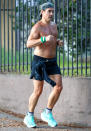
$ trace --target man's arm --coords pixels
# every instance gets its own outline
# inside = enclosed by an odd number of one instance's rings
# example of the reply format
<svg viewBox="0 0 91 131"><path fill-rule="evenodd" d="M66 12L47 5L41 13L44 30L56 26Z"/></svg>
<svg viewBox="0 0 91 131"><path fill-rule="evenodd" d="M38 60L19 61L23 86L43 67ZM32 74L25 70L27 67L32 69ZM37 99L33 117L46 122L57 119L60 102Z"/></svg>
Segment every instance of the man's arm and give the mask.
<svg viewBox="0 0 91 131"><path fill-rule="evenodd" d="M58 39L57 40L57 45L59 46L63 46L63 44L64 44L62 40ZM58 36L58 34L57 25L55 23L55 29L57 33Z"/></svg>
<svg viewBox="0 0 91 131"><path fill-rule="evenodd" d="M26 44L27 48L31 48L37 46L41 44L41 39L38 37L40 37L39 30L39 26L36 24L31 30L31 31Z"/></svg>
<svg viewBox="0 0 91 131"><path fill-rule="evenodd" d="M27 48L30 48L38 46L42 43L41 41L39 27L40 29L39 25L36 24L32 29L29 36L26 44ZM46 42L52 42L54 40L54 36L50 35L46 36L45 35Z"/></svg>

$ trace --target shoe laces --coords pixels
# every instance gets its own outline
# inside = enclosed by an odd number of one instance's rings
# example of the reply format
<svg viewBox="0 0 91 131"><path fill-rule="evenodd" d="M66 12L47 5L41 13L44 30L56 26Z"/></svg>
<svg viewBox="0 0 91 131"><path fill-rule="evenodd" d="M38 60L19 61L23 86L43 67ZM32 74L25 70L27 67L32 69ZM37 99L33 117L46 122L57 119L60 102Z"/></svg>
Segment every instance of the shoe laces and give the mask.
<svg viewBox="0 0 91 131"><path fill-rule="evenodd" d="M50 120L51 120L55 121L54 120L52 113L52 112L48 114L50 115L48 115Z"/></svg>

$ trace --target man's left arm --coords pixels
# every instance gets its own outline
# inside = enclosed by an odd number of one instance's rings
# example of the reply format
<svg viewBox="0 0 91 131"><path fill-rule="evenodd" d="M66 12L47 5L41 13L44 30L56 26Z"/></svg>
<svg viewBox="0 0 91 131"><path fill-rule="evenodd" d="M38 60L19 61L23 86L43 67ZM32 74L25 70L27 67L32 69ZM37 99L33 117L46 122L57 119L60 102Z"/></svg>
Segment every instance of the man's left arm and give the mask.
<svg viewBox="0 0 91 131"><path fill-rule="evenodd" d="M64 44L62 40L58 39L57 40L57 45L59 46L63 46ZM58 36L58 34L57 25L55 23L55 29L57 33Z"/></svg>

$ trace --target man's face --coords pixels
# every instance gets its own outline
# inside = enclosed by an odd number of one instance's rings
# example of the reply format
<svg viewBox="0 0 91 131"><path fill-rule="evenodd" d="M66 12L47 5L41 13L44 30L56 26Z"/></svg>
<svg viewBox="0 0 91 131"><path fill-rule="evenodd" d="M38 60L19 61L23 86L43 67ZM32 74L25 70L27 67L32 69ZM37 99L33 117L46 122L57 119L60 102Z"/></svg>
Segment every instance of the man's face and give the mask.
<svg viewBox="0 0 91 131"><path fill-rule="evenodd" d="M53 19L54 13L54 9L52 8L47 8L46 10L42 10L42 17L44 17L46 21L51 21Z"/></svg>

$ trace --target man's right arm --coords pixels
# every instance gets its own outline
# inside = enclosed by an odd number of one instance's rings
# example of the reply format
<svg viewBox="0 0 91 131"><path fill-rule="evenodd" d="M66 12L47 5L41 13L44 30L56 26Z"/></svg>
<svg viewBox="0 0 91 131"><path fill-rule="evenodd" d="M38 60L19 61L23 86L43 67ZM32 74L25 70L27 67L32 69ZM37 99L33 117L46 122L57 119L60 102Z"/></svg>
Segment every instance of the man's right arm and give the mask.
<svg viewBox="0 0 91 131"><path fill-rule="evenodd" d="M35 47L41 44L41 41L39 31L38 25L35 25L31 30L31 31L26 44L27 48L30 48Z"/></svg>
<svg viewBox="0 0 91 131"><path fill-rule="evenodd" d="M35 25L32 29L29 36L26 44L27 48L30 48L38 46L42 43L41 41L39 28L41 28L37 25ZM50 35L49 35L44 38L46 38L46 42L50 42L54 41L54 36Z"/></svg>

